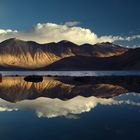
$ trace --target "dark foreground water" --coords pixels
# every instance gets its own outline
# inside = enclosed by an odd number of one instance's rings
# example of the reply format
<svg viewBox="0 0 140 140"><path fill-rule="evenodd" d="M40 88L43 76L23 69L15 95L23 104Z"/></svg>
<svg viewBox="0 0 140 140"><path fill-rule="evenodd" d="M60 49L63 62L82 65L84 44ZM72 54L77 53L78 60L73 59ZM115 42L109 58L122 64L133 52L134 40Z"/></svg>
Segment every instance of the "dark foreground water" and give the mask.
<svg viewBox="0 0 140 140"><path fill-rule="evenodd" d="M78 82L69 80L48 78L49 77L44 78L43 82L37 83L33 83L24 81L23 77L3 77L2 81L0 84L0 140L79 140L125 140L140 140L140 83L135 81L133 82L124 81L120 83L113 81L107 81L100 83L92 82Z"/></svg>

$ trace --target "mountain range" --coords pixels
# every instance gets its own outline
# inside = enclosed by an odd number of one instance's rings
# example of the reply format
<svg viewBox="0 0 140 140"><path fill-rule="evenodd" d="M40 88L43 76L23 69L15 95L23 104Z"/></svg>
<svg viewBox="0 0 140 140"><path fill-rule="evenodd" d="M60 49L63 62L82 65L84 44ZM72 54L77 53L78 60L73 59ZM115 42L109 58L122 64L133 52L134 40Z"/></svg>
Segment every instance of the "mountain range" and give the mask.
<svg viewBox="0 0 140 140"><path fill-rule="evenodd" d="M140 68L140 48L131 49L129 48L113 44L108 42L95 44L95 45L88 44L78 45L69 41L64 40L57 43L51 42L53 43L41 44L31 41L25 41L14 38L11 38L0 43L0 69L3 70L24 70L22 69L29 70L139 70Z"/></svg>

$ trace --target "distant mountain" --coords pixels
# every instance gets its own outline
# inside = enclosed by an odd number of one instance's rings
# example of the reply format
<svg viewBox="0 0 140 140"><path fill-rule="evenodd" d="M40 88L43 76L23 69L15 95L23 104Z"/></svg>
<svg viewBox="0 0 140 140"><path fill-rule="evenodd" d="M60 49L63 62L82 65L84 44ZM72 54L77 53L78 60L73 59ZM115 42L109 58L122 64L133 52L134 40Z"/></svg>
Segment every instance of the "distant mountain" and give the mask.
<svg viewBox="0 0 140 140"><path fill-rule="evenodd" d="M112 66L107 67L107 63L109 65L115 65L115 62L112 62L112 57L114 61L119 61L115 59L117 57L121 59L122 55L126 56L126 61L128 61L127 58L129 55L127 56L128 52L129 54L129 49L110 43L107 42L93 45L87 44L80 45L80 46L68 41L61 41L57 43L39 44L35 42L31 41L24 41L13 38L11 38L0 43L0 69L8 69L12 70L19 69L51 69L55 70L55 67L61 67L58 69L64 69L69 70L74 69L78 70L83 69L95 69L99 67L99 69L106 67L107 69ZM137 64L134 66L137 67ZM132 62L133 64L133 60L131 60Z"/></svg>
<svg viewBox="0 0 140 140"><path fill-rule="evenodd" d="M78 56L74 56L66 58L64 58L52 64L51 64L44 69L49 70L140 70L140 48L136 48L138 49L131 49L124 53L124 54L116 56L108 57L96 57Z"/></svg>

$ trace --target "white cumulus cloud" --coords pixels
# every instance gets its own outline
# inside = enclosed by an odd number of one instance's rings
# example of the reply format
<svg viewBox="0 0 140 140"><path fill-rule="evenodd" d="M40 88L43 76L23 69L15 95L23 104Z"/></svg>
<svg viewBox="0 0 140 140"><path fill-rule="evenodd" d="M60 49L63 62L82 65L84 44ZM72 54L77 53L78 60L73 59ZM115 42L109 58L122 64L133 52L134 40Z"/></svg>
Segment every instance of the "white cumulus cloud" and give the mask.
<svg viewBox="0 0 140 140"><path fill-rule="evenodd" d="M39 23L29 30L25 31L20 31L14 30L14 31L9 29L5 30L6 29L0 29L0 41L2 41L11 38L16 38L28 41L31 40L40 43L59 42L59 41L64 40L72 41L73 42L80 45L85 43L94 44L104 42L124 41L131 41L136 39L140 39L140 35L129 36L127 37L118 36L106 35L98 37L98 35L94 32L89 29L77 26L80 23L76 21L70 21L72 22L67 22L63 24L47 23L41 24L43 23Z"/></svg>

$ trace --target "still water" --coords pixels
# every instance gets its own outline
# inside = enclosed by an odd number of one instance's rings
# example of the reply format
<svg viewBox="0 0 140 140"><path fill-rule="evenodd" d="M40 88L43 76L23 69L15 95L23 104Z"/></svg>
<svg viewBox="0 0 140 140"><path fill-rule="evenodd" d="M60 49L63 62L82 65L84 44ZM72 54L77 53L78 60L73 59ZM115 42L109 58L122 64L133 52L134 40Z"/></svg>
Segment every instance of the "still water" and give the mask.
<svg viewBox="0 0 140 140"><path fill-rule="evenodd" d="M22 75L20 76L27 75L50 75L55 76L53 75L62 76L108 76L115 75L113 76L129 75L140 75L140 71L0 71L1 74L4 75Z"/></svg>
<svg viewBox="0 0 140 140"><path fill-rule="evenodd" d="M26 82L22 76L18 77L13 77L7 76L2 78L2 82L0 84L0 140L79 140L106 140L104 139L113 140L140 140L140 84L139 82L131 84L126 81L120 82L110 81L106 82L98 83L92 81L87 83L82 81L81 83L71 80L65 80L60 78L56 79L45 77L43 82L38 83Z"/></svg>

